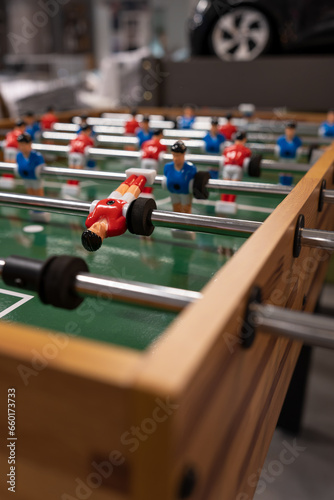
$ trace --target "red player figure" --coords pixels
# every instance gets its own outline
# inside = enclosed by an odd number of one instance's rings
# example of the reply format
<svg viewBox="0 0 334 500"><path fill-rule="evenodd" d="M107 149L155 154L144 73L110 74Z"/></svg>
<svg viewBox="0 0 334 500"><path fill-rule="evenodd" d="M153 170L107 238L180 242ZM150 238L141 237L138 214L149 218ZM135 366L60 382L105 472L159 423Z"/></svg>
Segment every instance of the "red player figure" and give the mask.
<svg viewBox="0 0 334 500"><path fill-rule="evenodd" d="M162 129L157 129L153 131L153 135L152 139L144 142L142 148L141 152L142 154L141 167L145 169L152 169L158 172L160 162L161 163L165 153L167 152L167 147L160 142L163 138L163 133ZM153 197L153 187L145 187L141 196L144 197Z"/></svg>
<svg viewBox="0 0 334 500"><path fill-rule="evenodd" d="M232 120L233 116L232 114L228 114L224 117L226 118L226 123L220 127L219 132L227 139L225 140L231 141L235 138L234 137L238 130L236 126L232 124Z"/></svg>
<svg viewBox="0 0 334 500"><path fill-rule="evenodd" d="M245 132L239 131L236 135L234 144L224 149L223 156L221 164L223 168L223 180L241 181L243 176L244 170L249 164L252 153L250 149L245 146L247 140L247 136ZM236 213L235 195L222 194L221 197L221 202L218 202L216 206L216 211L222 213Z"/></svg>
<svg viewBox="0 0 334 500"><path fill-rule="evenodd" d="M140 125L136 118L137 114L137 112L136 110L132 110L131 115L131 119L126 122L124 128L125 135L134 136L135 136L136 132Z"/></svg>
<svg viewBox="0 0 334 500"><path fill-rule="evenodd" d="M19 148L17 138L24 132L26 128L26 122L20 120L16 122L15 128L11 131L7 133L3 146L4 152L4 161L8 163L16 163L16 160ZM0 186L5 189L14 189L15 185L15 177L10 174L4 174L1 178L0 182Z"/></svg>
<svg viewBox="0 0 334 500"><path fill-rule="evenodd" d="M136 169L130 169L126 172L129 177L117 189L111 193L107 199L93 202L91 208L91 212L86 221L87 230L82 235L82 243L85 249L92 252L98 250L101 246L104 239L108 237L119 236L125 233L127 229L127 225L126 214L130 204L138 198L147 182L152 184L156 175L154 171L142 170L143 175L140 175L140 170Z"/></svg>
<svg viewBox="0 0 334 500"><path fill-rule="evenodd" d="M58 120L57 116L54 114L54 110L53 106L49 106L46 113L41 117L40 122L41 130L43 135L43 132L49 132L53 130L53 126ZM45 157L47 161L52 161L54 157L53 156L52 154L45 154ZM44 140L45 144L51 145L55 144L53 140L47 139L48 140Z"/></svg>
<svg viewBox="0 0 334 500"><path fill-rule="evenodd" d="M82 169L86 167L87 162L87 158L89 154L89 149L94 146L94 141L91 135L92 131L92 127L86 124L81 127L81 131L76 138L72 140L70 144L69 159L69 168L74 169ZM75 180L69 180L66 185L62 186L62 194L75 196L79 194L79 181Z"/></svg>
<svg viewBox="0 0 334 500"><path fill-rule="evenodd" d="M46 113L42 116L40 121L41 127L43 131L49 131L53 129L53 126L58 120L57 116L54 114L54 110L53 106L49 106Z"/></svg>

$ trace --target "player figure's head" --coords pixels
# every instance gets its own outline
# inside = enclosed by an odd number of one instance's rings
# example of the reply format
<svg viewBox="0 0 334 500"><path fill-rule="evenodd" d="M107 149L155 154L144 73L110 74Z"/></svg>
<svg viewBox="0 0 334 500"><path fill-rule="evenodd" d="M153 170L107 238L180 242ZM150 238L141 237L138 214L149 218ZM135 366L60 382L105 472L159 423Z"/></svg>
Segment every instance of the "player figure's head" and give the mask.
<svg viewBox="0 0 334 500"><path fill-rule="evenodd" d="M178 141L174 143L174 144L171 148L173 159L174 165L177 170L181 170L184 164L185 160L185 154L187 150L187 148L183 141Z"/></svg>
<svg viewBox="0 0 334 500"><path fill-rule="evenodd" d="M137 109L133 108L130 112L131 117L134 119L136 118L137 114Z"/></svg>
<svg viewBox="0 0 334 500"><path fill-rule="evenodd" d="M18 146L19 151L25 156L27 157L30 155L32 148L32 139L29 133L24 132L17 138Z"/></svg>
<svg viewBox="0 0 334 500"><path fill-rule="evenodd" d="M81 127L82 127L87 124L88 115L81 115L80 120Z"/></svg>
<svg viewBox="0 0 334 500"><path fill-rule="evenodd" d="M85 230L82 234L81 240L83 246L86 250L90 252L94 252L98 250L102 245L102 238L97 234L89 230Z"/></svg>
<svg viewBox="0 0 334 500"><path fill-rule="evenodd" d="M185 105L183 109L183 116L188 118L192 118L195 114L195 112L194 107L190 105Z"/></svg>
<svg viewBox="0 0 334 500"><path fill-rule="evenodd" d="M155 129L153 132L152 138L156 140L158 142L163 139L163 130L161 129Z"/></svg>
<svg viewBox="0 0 334 500"><path fill-rule="evenodd" d="M150 117L147 115L145 115L142 120L141 124L141 128L146 132L148 132L150 127Z"/></svg>
<svg viewBox="0 0 334 500"><path fill-rule="evenodd" d="M92 126L87 124L84 124L81 128L81 133L82 133L87 136L90 136L92 132Z"/></svg>
<svg viewBox="0 0 334 500"><path fill-rule="evenodd" d="M218 128L219 122L218 118L214 117L213 117L211 121L211 132L213 135L217 135L218 132Z"/></svg>
<svg viewBox="0 0 334 500"><path fill-rule="evenodd" d="M227 113L225 116L226 121L229 123L230 123L233 118L233 115L231 113Z"/></svg>
<svg viewBox="0 0 334 500"><path fill-rule="evenodd" d="M17 120L15 124L15 129L17 129L21 131L23 133L25 131L27 124L24 120Z"/></svg>
<svg viewBox="0 0 334 500"><path fill-rule="evenodd" d="M32 125L36 120L34 112L30 111L28 111L24 114L23 119L24 117L24 122L28 125Z"/></svg>
<svg viewBox="0 0 334 500"><path fill-rule="evenodd" d="M285 134L286 138L288 141L292 141L294 138L296 134L296 128L297 126L295 122L288 122L285 128Z"/></svg>
<svg viewBox="0 0 334 500"><path fill-rule="evenodd" d="M55 109L54 110L54 106L51 105L47 107L46 112L49 113L54 113Z"/></svg>
<svg viewBox="0 0 334 500"><path fill-rule="evenodd" d="M329 110L327 114L327 122L332 125L334 124L334 110Z"/></svg>
<svg viewBox="0 0 334 500"><path fill-rule="evenodd" d="M245 145L247 141L247 135L245 131L240 131L236 133L235 138L235 144L240 144Z"/></svg>

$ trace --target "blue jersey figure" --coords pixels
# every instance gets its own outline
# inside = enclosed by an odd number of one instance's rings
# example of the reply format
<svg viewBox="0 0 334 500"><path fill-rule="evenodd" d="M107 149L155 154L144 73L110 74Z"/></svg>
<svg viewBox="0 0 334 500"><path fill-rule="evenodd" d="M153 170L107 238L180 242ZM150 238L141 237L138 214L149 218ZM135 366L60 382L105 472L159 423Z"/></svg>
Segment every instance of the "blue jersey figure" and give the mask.
<svg viewBox="0 0 334 500"><path fill-rule="evenodd" d="M188 130L192 128L194 124L196 118L194 114L194 109L190 106L186 106L183 111L183 115L178 118L178 125L180 129Z"/></svg>
<svg viewBox="0 0 334 500"><path fill-rule="evenodd" d="M28 180L38 180L38 175L39 167L45 164L43 156L39 153L35 151L31 151L28 157L24 156L24 154L20 151L17 155L18 174L19 174L21 178Z"/></svg>
<svg viewBox="0 0 334 500"><path fill-rule="evenodd" d="M32 150L32 139L30 135L25 132L17 138L19 152L17 155L17 171L23 180L26 191L29 195L43 197L44 195L44 190L42 182L40 178L40 171L45 162L42 155ZM47 213L38 211L33 211L29 213L31 217L35 222L49 222L51 216Z"/></svg>
<svg viewBox="0 0 334 500"><path fill-rule="evenodd" d="M41 130L39 122L36 122L31 125L28 125L26 128L26 132L32 137L33 141L36 140L38 140L40 137Z"/></svg>
<svg viewBox="0 0 334 500"><path fill-rule="evenodd" d="M91 131L90 133L90 137L94 140L95 140L97 135L92 126L88 124L87 119L88 121L88 117L87 115L83 115L80 117L81 121L77 134L79 135L82 131L83 130L85 130L87 125L89 125Z"/></svg>
<svg viewBox="0 0 334 500"><path fill-rule="evenodd" d="M213 118L211 121L211 129L203 139L204 143L204 149L206 153L213 154L217 154L221 153L221 148L222 144L227 140L224 135L218 132L218 128L219 122L217 118ZM218 179L219 175L219 167L212 167L209 171L210 177L213 179Z"/></svg>
<svg viewBox="0 0 334 500"><path fill-rule="evenodd" d="M181 141L177 141L172 147L171 149L173 157L173 161L165 165L164 170L164 183L171 195L173 210L176 212L187 213L191 213L192 201L192 182L197 174L197 170L195 166L185 161L186 145Z"/></svg>
<svg viewBox="0 0 334 500"><path fill-rule="evenodd" d="M205 151L208 153L217 153L217 154L221 152L221 145L225 142L225 138L222 134L218 133L216 136L212 136L209 132L203 139L205 143Z"/></svg>
<svg viewBox="0 0 334 500"><path fill-rule="evenodd" d="M153 133L150 129L150 119L148 116L144 116L139 128L137 131L136 135L139 141L139 147L141 148L144 142L152 139L153 135Z"/></svg>
<svg viewBox="0 0 334 500"><path fill-rule="evenodd" d="M295 160L297 157L299 152L299 148L302 146L302 142L300 138L296 134L296 123L289 123L286 127L284 136L282 136L277 140L276 151L278 155L281 159Z"/></svg>
<svg viewBox="0 0 334 500"><path fill-rule="evenodd" d="M330 110L327 115L327 120L321 124L321 125L319 129L319 135L323 137L334 137L334 111Z"/></svg>
<svg viewBox="0 0 334 500"><path fill-rule="evenodd" d="M165 165L164 170L164 174L167 180L167 188L171 193L178 194L189 194L189 184L194 178L197 172L195 165L186 162L185 161L181 170L177 170L174 165L174 162L170 162Z"/></svg>
<svg viewBox="0 0 334 500"><path fill-rule="evenodd" d="M153 135L152 131L145 132L144 130L140 129L137 133L137 137L139 141L139 144L140 148L142 147L143 143L147 141L152 139Z"/></svg>
<svg viewBox="0 0 334 500"><path fill-rule="evenodd" d="M28 111L24 116L24 120L27 125L25 131L27 133L30 135L33 141L38 140L40 139L41 135L41 129L40 124L36 119L35 115L32 111Z"/></svg>

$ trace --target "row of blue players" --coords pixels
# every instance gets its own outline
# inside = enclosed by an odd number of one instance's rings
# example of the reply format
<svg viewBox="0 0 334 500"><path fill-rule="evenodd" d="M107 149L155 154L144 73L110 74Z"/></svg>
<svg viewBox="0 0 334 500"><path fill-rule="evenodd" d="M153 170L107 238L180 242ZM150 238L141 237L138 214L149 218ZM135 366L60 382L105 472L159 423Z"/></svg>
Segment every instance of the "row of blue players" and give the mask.
<svg viewBox="0 0 334 500"><path fill-rule="evenodd" d="M185 106L183 115L178 118L177 123L179 128L186 130L192 129L196 121L196 117L194 108L190 106ZM326 137L334 137L334 110L329 110L327 114L327 118L320 126L318 132L319 136ZM231 122L232 115L228 114L226 117L228 122ZM230 140L230 138L227 139Z"/></svg>

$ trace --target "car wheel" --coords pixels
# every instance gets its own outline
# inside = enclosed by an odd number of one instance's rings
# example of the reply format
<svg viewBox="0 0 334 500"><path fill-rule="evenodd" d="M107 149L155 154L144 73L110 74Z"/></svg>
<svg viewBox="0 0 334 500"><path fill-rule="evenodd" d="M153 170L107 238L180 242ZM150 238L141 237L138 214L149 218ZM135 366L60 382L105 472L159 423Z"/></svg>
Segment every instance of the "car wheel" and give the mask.
<svg viewBox="0 0 334 500"><path fill-rule="evenodd" d="M271 30L269 22L263 13L255 9L248 7L241 7L232 10L221 17L217 22L211 34L211 43L213 51L217 56L226 61L249 61L254 59L267 50L268 50L271 38Z"/></svg>

